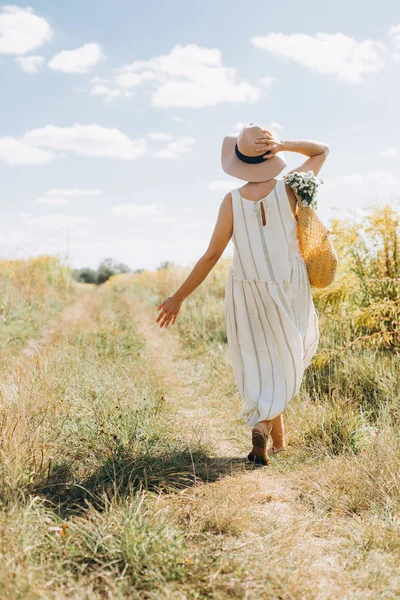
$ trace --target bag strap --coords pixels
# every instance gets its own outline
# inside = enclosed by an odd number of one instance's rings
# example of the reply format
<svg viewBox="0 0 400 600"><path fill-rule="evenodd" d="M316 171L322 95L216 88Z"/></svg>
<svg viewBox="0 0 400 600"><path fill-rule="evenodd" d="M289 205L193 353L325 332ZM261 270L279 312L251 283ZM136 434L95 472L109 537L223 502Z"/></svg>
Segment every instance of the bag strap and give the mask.
<svg viewBox="0 0 400 600"><path fill-rule="evenodd" d="M293 191L296 201L296 209L295 218L297 222L298 220L298 214L302 206L300 198L294 188L288 184L292 191ZM286 182L285 183L286 185Z"/></svg>
<svg viewBox="0 0 400 600"><path fill-rule="evenodd" d="M298 222L298 215L299 213L302 209L304 205L303 204L300 196L297 192L294 187L290 186L290 184L288 184L291 188L294 194L296 201L296 208L297 206L296 215L296 219ZM316 212L315 210L314 208L314 212Z"/></svg>

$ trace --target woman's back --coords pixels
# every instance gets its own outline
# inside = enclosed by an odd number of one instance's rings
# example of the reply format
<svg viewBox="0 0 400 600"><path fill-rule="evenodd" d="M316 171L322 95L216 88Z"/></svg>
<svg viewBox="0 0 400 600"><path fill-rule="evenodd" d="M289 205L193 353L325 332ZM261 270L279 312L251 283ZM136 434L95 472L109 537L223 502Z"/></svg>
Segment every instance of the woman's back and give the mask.
<svg viewBox="0 0 400 600"><path fill-rule="evenodd" d="M231 268L235 278L243 280L259 280L272 283L288 280L290 276L292 259L301 257L296 230L297 224L291 208L284 180L274 180L273 188L269 182L269 191L265 197L254 200L242 196L239 189L232 190L233 232L232 239L234 246L234 253Z"/></svg>
<svg viewBox="0 0 400 600"><path fill-rule="evenodd" d="M248 182L244 185L238 188L240 195L245 199L253 201L258 201L262 198L265 198L269 193L273 191L275 185L278 180L272 178L272 180L261 182ZM289 199L290 204L291 208L293 214L295 214L296 208L296 200L291 188L289 185L285 184L286 193Z"/></svg>

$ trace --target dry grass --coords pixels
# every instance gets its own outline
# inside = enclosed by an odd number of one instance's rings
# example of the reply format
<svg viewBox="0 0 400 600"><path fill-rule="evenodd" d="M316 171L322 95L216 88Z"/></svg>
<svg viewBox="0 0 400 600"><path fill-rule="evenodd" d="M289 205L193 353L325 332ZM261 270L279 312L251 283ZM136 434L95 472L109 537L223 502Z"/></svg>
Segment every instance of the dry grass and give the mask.
<svg viewBox="0 0 400 600"><path fill-rule="evenodd" d="M0 368L0 599L36 599L143 599L214 600L270 598L274 600L359 600L400 598L400 454L398 429L400 374L396 348L368 346L343 351L342 340L351 341L354 330L350 295L332 291L321 298L322 353L308 369L300 395L292 402L286 415L288 454L271 459L269 467L258 469L248 464L249 430L237 417L242 402L234 386L224 333L223 300L227 261L221 261L208 279L185 304L176 326L163 331L157 327L155 306L180 283L185 272L177 268L117 277L100 289L80 288L73 295L58 277L48 278L49 263L44 259L34 278L36 288L25 287L22 265L3 268L0 286L18 298L20 315L36 300L42 309L12 325L20 331L19 342L9 335L2 349L12 351ZM35 334L39 341L15 351ZM8 300L4 305L10 324L12 311ZM322 352L339 352L325 360Z"/></svg>
<svg viewBox="0 0 400 600"><path fill-rule="evenodd" d="M34 338L41 334L44 324L54 315L70 300L72 292L70 270L59 262L57 258L49 256L40 256L42 257L14 261L0 260L0 365L6 362L14 350L20 350L29 338Z"/></svg>
<svg viewBox="0 0 400 600"><path fill-rule="evenodd" d="M312 536L323 541L330 558L321 561L320 574L309 573L314 585L323 580L323 570L344 571L343 587L331 583L331 588L305 592L302 586L292 593L289 586L285 588L286 597L324 598L398 597L400 552L400 525L399 484L400 460L398 423L400 403L400 368L398 351L392 343L376 344L377 334L385 341L383 326L391 331L396 323L386 321L386 296L399 297L398 280L388 280L385 270L394 250L376 242L376 254L369 259L362 247L358 256L356 239L349 248L371 270L371 283L365 270L358 274L356 266L349 277L340 276L336 286L316 294L322 334L320 352L307 371L301 393L291 404L286 415L289 452L285 459L274 463L274 473L280 476L279 490L292 485L298 491L285 518L296 523L293 512L300 517L299 531L287 532L281 521L279 532L292 548L292 567L300 564L296 548L302 548L300 529L313 522ZM150 346L154 345L153 363L157 369L157 357L166 352L164 371L178 360L177 368L188 371L187 361L192 360L192 382L172 392L174 402L178 407L178 418L187 420L196 415L190 438L208 442L214 452L230 456L235 483L245 481L241 467L235 464L235 456L244 454L249 449L249 432L236 418L241 402L234 388L224 335L223 298L228 260L219 262L211 277L186 301L176 325L167 332L151 332L151 326L142 327L142 333ZM223 483L210 485L199 495L193 496L194 488L185 492L185 500L178 498L177 519L184 517L200 536L209 529L222 535L250 535L261 527L252 489L228 484L228 478ZM146 318L155 320L155 307L177 287L187 273L181 270L165 269L155 273L144 272L133 278L126 277L121 288L130 297L139 298L145 303L139 311L146 312L145 305L153 307ZM316 541L305 536L306 551L312 565L319 547ZM373 305L374 315L382 314L381 328L373 321L359 316L368 314ZM179 339L185 359L179 358L179 350L173 346L173 338ZM352 342L360 333L364 335L362 344ZM336 532L331 546L327 531ZM341 263L350 269L351 261L349 257ZM387 570L376 565L377 558L387 566ZM166 379L168 387L173 384L170 373ZM398 244L398 237L391 235L392 244ZM163 346L158 340L162 335L166 338ZM382 269L381 283L376 279ZM382 254L387 249L389 259ZM249 506L253 519L249 519Z"/></svg>
<svg viewBox="0 0 400 600"><path fill-rule="evenodd" d="M196 549L217 540L234 544L242 567L252 562L258 575L257 582L247 570L244 581L234 579L237 596L228 588L223 576L218 578L221 586L216 597L256 597L260 593L272 598L395 598L399 583L398 570L400 555L399 531L398 475L400 458L397 433L393 426L391 411L367 412L354 401L340 399L335 391L318 401L315 390L305 387L291 405L286 418L289 452L283 460L272 459L270 467L262 472L248 472L242 460L249 448L249 431L236 417L241 403L232 383L232 375L224 344L208 344L206 353L190 351L179 343L180 330L171 328L160 332L155 324L156 310L137 300L137 291L131 292L125 278L124 292L135 314L141 313L138 326L147 343L144 350L148 364L152 364L166 388L166 397L172 405L175 420L186 428L185 434L190 444L203 443L214 460L208 466L208 481L161 499L169 520L190 532ZM382 378L379 394L387 394L386 385L393 385L394 376ZM387 566L386 570L376 566L377 557ZM348 378L356 378L349 365ZM368 375L367 368L358 371ZM377 379L381 365L377 364Z"/></svg>

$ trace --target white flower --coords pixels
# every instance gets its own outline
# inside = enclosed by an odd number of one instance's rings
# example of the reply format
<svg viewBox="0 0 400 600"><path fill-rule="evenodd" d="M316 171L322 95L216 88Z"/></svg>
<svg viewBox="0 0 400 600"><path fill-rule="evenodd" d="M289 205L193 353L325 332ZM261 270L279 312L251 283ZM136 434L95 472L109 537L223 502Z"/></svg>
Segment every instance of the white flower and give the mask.
<svg viewBox="0 0 400 600"><path fill-rule="evenodd" d="M306 206L312 206L317 209L317 202L315 197L317 188L323 181L323 180L316 178L313 172L310 170L307 172L293 172L285 177L286 182L296 191L301 199L302 204Z"/></svg>

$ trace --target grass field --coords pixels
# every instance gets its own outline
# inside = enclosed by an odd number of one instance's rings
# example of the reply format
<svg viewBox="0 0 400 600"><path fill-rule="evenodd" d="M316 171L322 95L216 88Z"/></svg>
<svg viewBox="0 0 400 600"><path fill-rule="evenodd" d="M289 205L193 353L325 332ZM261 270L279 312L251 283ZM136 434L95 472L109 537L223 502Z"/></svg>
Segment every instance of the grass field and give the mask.
<svg viewBox="0 0 400 600"><path fill-rule="evenodd" d="M0 359L0 599L248 599L299 600L400 598L400 438L399 275L399 223L395 213L371 210L362 226L334 222L342 268L333 287L315 293L322 335L319 351L306 373L300 394L291 402L286 415L288 454L274 458L264 469L246 463L251 431L237 417L241 404L228 358L223 311L224 286L229 259L221 260L204 283L185 302L176 324L165 331L158 328L156 305L175 290L189 270L177 267L118 276L99 287L72 286L68 271L53 258L0 263L1 336ZM368 228L374 226L374 245L368 243Z"/></svg>

